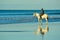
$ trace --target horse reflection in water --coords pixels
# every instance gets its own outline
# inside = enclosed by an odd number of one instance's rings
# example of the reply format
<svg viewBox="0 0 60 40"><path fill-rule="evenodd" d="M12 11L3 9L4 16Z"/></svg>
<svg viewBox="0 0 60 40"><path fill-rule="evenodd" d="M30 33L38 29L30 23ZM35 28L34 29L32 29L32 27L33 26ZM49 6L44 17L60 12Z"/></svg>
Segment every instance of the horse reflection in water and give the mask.
<svg viewBox="0 0 60 40"><path fill-rule="evenodd" d="M41 33L42 35L42 40L43 40L43 35L47 33L49 31L48 22L48 16L49 15L45 14L34 13L33 16L37 17L38 21L38 28L36 32L34 33L37 34ZM45 19L46 21L46 28L42 28L42 20Z"/></svg>

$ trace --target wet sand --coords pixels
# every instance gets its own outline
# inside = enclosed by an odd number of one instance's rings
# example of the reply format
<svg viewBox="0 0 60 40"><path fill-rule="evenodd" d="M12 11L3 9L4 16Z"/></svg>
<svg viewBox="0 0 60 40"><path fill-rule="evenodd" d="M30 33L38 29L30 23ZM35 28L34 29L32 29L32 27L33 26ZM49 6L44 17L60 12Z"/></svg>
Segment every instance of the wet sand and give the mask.
<svg viewBox="0 0 60 40"><path fill-rule="evenodd" d="M0 25L0 40L42 40L42 35L41 34L37 35L34 34L34 31L36 31L38 25L37 21L36 23L25 23L13 24L4 24ZM48 33L44 35L44 40L60 40L60 22L49 22L49 32ZM43 23L43 26L45 26L45 23ZM5 32L4 33L4 31L5 31ZM7 32L6 33L6 31L7 31ZM10 31L10 32L9 33L9 31ZM16 32L13 32L14 31ZM18 31L19 31L19 32L18 33Z"/></svg>

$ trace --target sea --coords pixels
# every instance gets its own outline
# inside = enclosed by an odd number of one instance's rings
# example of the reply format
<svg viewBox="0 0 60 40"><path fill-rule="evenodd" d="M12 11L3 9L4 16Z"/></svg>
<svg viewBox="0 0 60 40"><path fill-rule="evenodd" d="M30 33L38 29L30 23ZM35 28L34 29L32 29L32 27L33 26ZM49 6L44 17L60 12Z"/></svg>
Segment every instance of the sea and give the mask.
<svg viewBox="0 0 60 40"><path fill-rule="evenodd" d="M37 22L37 18L35 17L33 17L33 13L38 12L36 13L41 13L41 10L0 10L0 24L6 24L19 23L24 23L33 22ZM45 10L45 13L48 14L49 18L49 20L47 21L52 22L59 22L60 20L60 10Z"/></svg>
<svg viewBox="0 0 60 40"><path fill-rule="evenodd" d="M0 40L60 40L60 10L44 10L45 13L48 14L48 18L49 16L48 20L48 24L49 30L46 34L42 35L41 33L37 34L34 33L37 31L38 27L38 21L36 17L33 17L33 13L38 12L36 13L41 13L41 10L0 10ZM46 26L46 22L44 19L43 22L42 28L45 28Z"/></svg>

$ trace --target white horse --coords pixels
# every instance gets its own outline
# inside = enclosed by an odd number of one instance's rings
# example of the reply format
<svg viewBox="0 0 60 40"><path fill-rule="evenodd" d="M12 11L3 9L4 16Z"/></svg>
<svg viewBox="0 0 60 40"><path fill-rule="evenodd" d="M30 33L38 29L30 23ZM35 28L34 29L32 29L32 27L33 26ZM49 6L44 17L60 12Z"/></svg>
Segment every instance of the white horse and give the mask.
<svg viewBox="0 0 60 40"><path fill-rule="evenodd" d="M49 28L48 27L48 16L49 15L45 14L42 15L38 13L34 13L33 16L36 16L38 20L38 28L36 33L35 31L35 34L39 34L39 33L43 34L47 33ZM41 26L40 21L41 20L44 19L46 20L46 28L42 28L42 24Z"/></svg>
<svg viewBox="0 0 60 40"><path fill-rule="evenodd" d="M49 15L45 14L42 15L38 13L34 13L33 16L36 16L38 19L38 23L39 21L39 20L46 19L44 20L48 21L48 16Z"/></svg>

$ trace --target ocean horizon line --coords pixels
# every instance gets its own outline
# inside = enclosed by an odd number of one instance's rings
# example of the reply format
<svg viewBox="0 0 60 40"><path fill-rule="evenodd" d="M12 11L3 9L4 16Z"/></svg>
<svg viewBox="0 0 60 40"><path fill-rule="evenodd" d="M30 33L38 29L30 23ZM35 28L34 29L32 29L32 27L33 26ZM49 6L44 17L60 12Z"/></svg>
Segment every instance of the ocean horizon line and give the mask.
<svg viewBox="0 0 60 40"><path fill-rule="evenodd" d="M60 9L44 9L44 10L60 10ZM10 10L10 9L4 9L4 10ZM39 9L35 9L35 10L39 10ZM2 9L0 9L1 11ZM14 9L11 9L14 10ZM21 9L20 10L21 10ZM26 9L25 9L26 10ZM31 9L32 10L32 9ZM34 10L34 9L33 9ZM41 9L40 10L41 10ZM23 11L23 10L22 11Z"/></svg>

